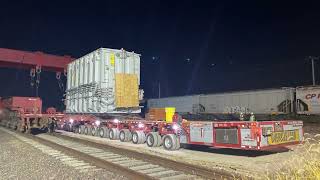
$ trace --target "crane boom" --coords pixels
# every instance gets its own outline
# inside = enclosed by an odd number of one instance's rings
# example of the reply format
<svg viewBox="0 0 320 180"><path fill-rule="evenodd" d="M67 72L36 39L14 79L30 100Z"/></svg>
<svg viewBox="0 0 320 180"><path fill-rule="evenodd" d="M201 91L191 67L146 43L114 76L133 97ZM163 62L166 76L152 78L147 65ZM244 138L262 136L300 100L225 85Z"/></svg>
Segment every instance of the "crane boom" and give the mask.
<svg viewBox="0 0 320 180"><path fill-rule="evenodd" d="M67 66L67 64L74 60L75 59L70 56L59 56L48 54L41 52L32 52L16 50L8 49L4 48L0 48L0 67L5 67L20 68L29 69L37 67L42 69L42 70L58 72L64 72Z"/></svg>

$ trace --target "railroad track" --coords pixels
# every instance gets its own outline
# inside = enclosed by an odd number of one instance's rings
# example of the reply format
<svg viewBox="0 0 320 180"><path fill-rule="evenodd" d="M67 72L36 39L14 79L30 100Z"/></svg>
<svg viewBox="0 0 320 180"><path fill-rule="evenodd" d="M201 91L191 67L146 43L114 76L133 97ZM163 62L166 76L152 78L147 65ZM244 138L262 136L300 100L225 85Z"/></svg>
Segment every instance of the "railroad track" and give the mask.
<svg viewBox="0 0 320 180"><path fill-rule="evenodd" d="M189 174L196 175L197 177L201 177L205 179L238 179L242 176L232 174L224 170L218 169L214 170L206 168L196 165L192 165L192 164L174 161L169 159L153 155L130 150L106 144L102 144L97 142L92 141L64 135L57 133L53 135L73 142L78 142L86 145L91 147L95 147L100 149L104 149L123 156L144 161L166 167L169 169L173 169Z"/></svg>
<svg viewBox="0 0 320 180"><path fill-rule="evenodd" d="M207 169L162 158L156 156L139 153L123 149L110 146L89 141L57 134L52 135L46 134L40 134L35 136L13 132L14 131L4 130L43 151L49 152L49 155L56 157L71 166L82 171L99 171L100 169L104 169L118 173L131 179L161 179L165 180L176 179L235 179L236 177L226 173L212 171Z"/></svg>

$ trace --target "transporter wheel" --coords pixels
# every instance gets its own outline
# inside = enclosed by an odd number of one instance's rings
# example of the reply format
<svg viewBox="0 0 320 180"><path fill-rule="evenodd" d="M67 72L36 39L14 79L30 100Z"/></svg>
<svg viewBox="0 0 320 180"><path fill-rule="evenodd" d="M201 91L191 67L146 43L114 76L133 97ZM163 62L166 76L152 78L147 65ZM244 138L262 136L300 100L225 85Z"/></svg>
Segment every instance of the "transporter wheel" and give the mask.
<svg viewBox="0 0 320 180"><path fill-rule="evenodd" d="M62 130L66 131L67 130L66 125L67 124L63 124L62 126Z"/></svg>
<svg viewBox="0 0 320 180"><path fill-rule="evenodd" d="M132 134L129 129L123 129L120 131L119 138L121 142L128 142L132 140Z"/></svg>
<svg viewBox="0 0 320 180"><path fill-rule="evenodd" d="M84 134L85 130L85 126L84 125L80 125L80 127L78 128L80 128L79 132L81 133L79 134Z"/></svg>
<svg viewBox="0 0 320 180"><path fill-rule="evenodd" d="M25 125L24 126L20 128L20 132L22 133L26 133L27 129Z"/></svg>
<svg viewBox="0 0 320 180"><path fill-rule="evenodd" d="M8 121L6 125L7 128L10 128L10 121Z"/></svg>
<svg viewBox="0 0 320 180"><path fill-rule="evenodd" d="M11 129L12 129L13 125L13 122L11 122L8 124L8 128Z"/></svg>
<svg viewBox="0 0 320 180"><path fill-rule="evenodd" d="M20 132L21 132L21 129L22 125L20 121L17 125L17 126L16 130Z"/></svg>
<svg viewBox="0 0 320 180"><path fill-rule="evenodd" d="M147 135L146 140L146 142L149 147L157 147L161 146L162 142L162 139L158 132L151 132Z"/></svg>
<svg viewBox="0 0 320 180"><path fill-rule="evenodd" d="M18 128L18 123L17 122L13 124L13 130L17 130Z"/></svg>
<svg viewBox="0 0 320 180"><path fill-rule="evenodd" d="M98 131L97 132L98 128L99 127L92 127L91 130L91 134L92 136L96 136Z"/></svg>
<svg viewBox="0 0 320 180"><path fill-rule="evenodd" d="M99 136L102 138L108 138L109 136L109 129L106 127L101 127L99 130Z"/></svg>
<svg viewBox="0 0 320 180"><path fill-rule="evenodd" d="M174 151L172 150L176 150L180 148L180 143L176 135L172 134L167 134L169 135L165 135L163 138L163 145L164 149Z"/></svg>
<svg viewBox="0 0 320 180"><path fill-rule="evenodd" d="M77 133L79 133L79 127L77 126L73 126L72 131L72 132Z"/></svg>
<svg viewBox="0 0 320 180"><path fill-rule="evenodd" d="M92 128L91 125L86 125L84 133L86 135L91 135Z"/></svg>
<svg viewBox="0 0 320 180"><path fill-rule="evenodd" d="M70 130L70 129L68 124L67 123L64 127L64 130L69 132Z"/></svg>
<svg viewBox="0 0 320 180"><path fill-rule="evenodd" d="M132 142L135 144L141 144L145 143L146 139L145 133L142 131L136 131L132 133Z"/></svg>
<svg viewBox="0 0 320 180"><path fill-rule="evenodd" d="M72 132L73 128L73 125L72 124L68 124L68 132Z"/></svg>
<svg viewBox="0 0 320 180"><path fill-rule="evenodd" d="M93 126L89 126L88 129L88 135L92 135L92 130L95 128Z"/></svg>
<svg viewBox="0 0 320 180"><path fill-rule="evenodd" d="M14 129L16 125L15 126L16 122L12 121L14 122L11 122L10 127L10 129Z"/></svg>
<svg viewBox="0 0 320 180"><path fill-rule="evenodd" d="M81 134L81 131L80 124L77 129L78 130L77 133L80 134Z"/></svg>
<svg viewBox="0 0 320 180"><path fill-rule="evenodd" d="M119 138L119 130L116 128L111 128L109 131L109 138L112 140L118 140Z"/></svg>
<svg viewBox="0 0 320 180"><path fill-rule="evenodd" d="M72 130L72 125L70 124L65 124L64 129L66 131L71 132Z"/></svg>

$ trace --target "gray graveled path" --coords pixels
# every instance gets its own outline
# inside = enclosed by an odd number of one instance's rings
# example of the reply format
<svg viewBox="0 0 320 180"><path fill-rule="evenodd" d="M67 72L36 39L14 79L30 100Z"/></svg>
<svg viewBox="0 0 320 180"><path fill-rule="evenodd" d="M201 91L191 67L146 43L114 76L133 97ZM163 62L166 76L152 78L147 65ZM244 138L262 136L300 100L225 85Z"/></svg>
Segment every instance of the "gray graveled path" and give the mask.
<svg viewBox="0 0 320 180"><path fill-rule="evenodd" d="M46 148L39 149L35 147L31 144L25 142L8 133L0 127L0 180L17 179L29 180L58 179L123 179L127 179L124 177L102 169L95 168L85 162L81 162L80 164L78 160L71 159L78 163L80 167L69 166L70 163L65 163L71 157L66 157L62 154L61 157L53 156L52 151L48 150L50 152L46 153Z"/></svg>

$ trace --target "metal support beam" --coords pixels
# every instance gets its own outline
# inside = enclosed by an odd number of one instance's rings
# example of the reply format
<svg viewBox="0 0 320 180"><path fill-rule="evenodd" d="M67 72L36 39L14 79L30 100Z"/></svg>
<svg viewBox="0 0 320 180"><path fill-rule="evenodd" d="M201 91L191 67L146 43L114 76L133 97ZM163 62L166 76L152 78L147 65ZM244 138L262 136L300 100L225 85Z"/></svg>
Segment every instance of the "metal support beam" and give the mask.
<svg viewBox="0 0 320 180"><path fill-rule="evenodd" d="M314 60L318 60L319 58L320 57L309 56L309 60L311 60L312 70L312 82L313 84L311 85L315 86L316 84L315 74L314 65Z"/></svg>
<svg viewBox="0 0 320 180"><path fill-rule="evenodd" d="M5 67L20 68L29 69L37 67L41 67L43 71L44 70L46 71L63 72L66 68L68 63L69 63L75 59L69 56L59 56L48 54L46 54L42 52L31 52L16 50L1 48L0 49L0 67Z"/></svg>

